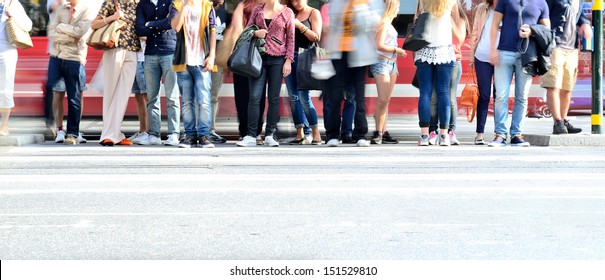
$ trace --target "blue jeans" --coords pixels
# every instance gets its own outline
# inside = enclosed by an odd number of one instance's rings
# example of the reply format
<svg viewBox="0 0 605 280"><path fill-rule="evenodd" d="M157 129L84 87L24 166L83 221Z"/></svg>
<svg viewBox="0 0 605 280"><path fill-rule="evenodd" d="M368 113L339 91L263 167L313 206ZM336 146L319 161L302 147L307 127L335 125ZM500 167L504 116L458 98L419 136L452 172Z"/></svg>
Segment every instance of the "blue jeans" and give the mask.
<svg viewBox="0 0 605 280"><path fill-rule="evenodd" d="M527 112L528 97L529 89L531 85L531 76L523 73L521 58L521 54L507 51L499 51L500 63L494 70L494 82L496 90L496 96L494 106L495 133L507 137L507 129L506 125L508 117L508 105L510 90L513 74L515 78L515 99L510 130L510 136L521 135L525 116Z"/></svg>
<svg viewBox="0 0 605 280"><path fill-rule="evenodd" d="M310 134L310 130L309 127L314 128L318 127L318 120L316 110L313 104L308 90L297 90L297 67L298 53L295 53L292 65L293 72L285 78L286 85L288 92L293 120L296 128L305 127L305 134Z"/></svg>
<svg viewBox="0 0 605 280"><path fill-rule="evenodd" d="M348 67L348 59L349 53L343 51L341 59L332 61L336 74L328 80L323 95L324 109L323 107L324 119L324 124L326 131L326 140L337 139L341 136L341 120L344 119L344 112L340 113L343 100L347 99L347 93L351 99L355 100L354 120L353 139L364 139L368 129L367 120L365 114L365 92L366 66L358 67Z"/></svg>
<svg viewBox="0 0 605 280"><path fill-rule="evenodd" d="M263 55L263 64L260 77L255 79L250 78L250 97L248 107L248 131L246 135L256 137L257 135L258 124L259 116L263 114L260 110L260 103L264 93L265 84L268 84L267 89L268 110L267 111L267 121L265 131L265 136L271 136L276 132L279 115L279 96L283 79L283 66L285 61L285 57L276 57L267 55Z"/></svg>
<svg viewBox="0 0 605 280"><path fill-rule="evenodd" d="M480 95L478 100L476 117L477 121L476 129L476 133L484 133L488 111L489 103L491 98L492 88L492 81L494 73L494 66L488 62L484 62L479 60L475 57L475 68L478 86Z"/></svg>
<svg viewBox="0 0 605 280"><path fill-rule="evenodd" d="M430 126L430 106L433 89L436 91L438 104L439 128L442 129L448 129L451 115L450 89L450 85L454 63L452 62L445 64L431 64L417 60L416 64L420 87L420 94L418 104L419 126L422 128Z"/></svg>
<svg viewBox="0 0 605 280"><path fill-rule="evenodd" d="M145 55L145 62L144 62L146 86L147 87L149 100L147 104L147 108L149 125L149 129L148 133L153 136L160 137L161 123L160 93L159 92L162 76L164 79L164 87L166 98L166 102L168 117L168 134L180 134L180 109L179 94L177 86L176 75L172 70L173 55Z"/></svg>
<svg viewBox="0 0 605 280"><path fill-rule="evenodd" d="M449 89L450 97L451 113L449 125L449 130L455 131L456 127L456 119L458 115L457 98L457 91L460 80L462 73L462 65L460 61L455 61L453 67L452 72L452 76ZM430 122L429 131L436 131L438 126L438 108L437 110L438 105L436 93L434 88L431 98L431 115Z"/></svg>
<svg viewBox="0 0 605 280"><path fill-rule="evenodd" d="M68 101L67 135L77 137L79 134L79 129L81 110L81 92L82 84L81 76L85 74L81 63L77 61L66 60L55 57L50 57L48 68L48 79L46 87L46 92L52 94L54 85L62 78L64 78Z"/></svg>
<svg viewBox="0 0 605 280"><path fill-rule="evenodd" d="M209 136L211 117L212 113L210 87L211 89L211 77L210 72L204 71L202 66L190 66L188 65L185 72L177 72L178 86L182 96L182 110L183 122L186 136Z"/></svg>

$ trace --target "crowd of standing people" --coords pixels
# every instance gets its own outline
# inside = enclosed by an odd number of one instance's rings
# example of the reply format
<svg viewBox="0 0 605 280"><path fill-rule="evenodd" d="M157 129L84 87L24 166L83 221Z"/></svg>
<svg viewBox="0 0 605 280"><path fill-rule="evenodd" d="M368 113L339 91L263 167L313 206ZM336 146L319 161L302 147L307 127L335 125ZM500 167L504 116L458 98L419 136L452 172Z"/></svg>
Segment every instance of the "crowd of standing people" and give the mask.
<svg viewBox="0 0 605 280"><path fill-rule="evenodd" d="M592 38L592 30L583 12L581 0L486 0L474 9L472 27L460 0L418 0L416 17L427 12L431 21L426 30L432 39L428 45L413 53L407 52L398 45L399 34L392 24L401 4L399 0L331 0L318 9L309 6L306 0L241 0L231 15L225 10L223 0L105 0L99 8L80 0L56 0L47 2L50 19L48 29L50 58L49 62L45 114L46 124L57 128L56 143L77 144L86 142L79 128L83 105L82 93L86 88L85 66L88 47L86 41L93 31L117 21L124 22L116 47L104 50L101 67L103 75L103 125L100 144L106 146L139 144L210 148L227 140L216 132L216 119L225 65L217 61L222 52L230 53L239 36L250 36L263 41L261 74L255 79L232 73L240 140L235 145L242 147L261 145L276 147L280 145L276 138L282 82L286 83L296 136L288 143L336 146L342 143L352 143L359 147L399 142L388 133L388 107L398 73L397 61L398 57L413 56L419 83L418 115L420 131L418 146L461 144L456 136L457 90L462 71L462 46L467 38L471 38L471 67L476 73L479 92L475 144L492 146L530 146L523 138L523 121L526 115L528 94L533 72L528 67L530 40L544 40L552 47L537 54L550 57L550 67L541 74L541 86L546 89L548 104L553 116L553 134L578 133L582 130L572 125L567 118L571 95L577 75L578 53L578 37ZM32 24L18 0L0 0L0 113L2 117L0 135L8 135L8 120L12 106L17 50L7 41L6 21L12 17L22 29L29 30ZM322 92L325 139L321 138L317 112L308 90L299 90L298 55L307 49L321 47L327 52L321 59L332 61L333 75L323 82ZM137 133L128 138L122 132L121 126L131 92L135 94L140 125ZM366 113L365 82L368 75L374 78L378 95L375 114L375 128L370 137ZM164 142L161 138L160 88L163 84L166 101L168 137ZM488 105L493 97L495 137L489 144L485 139ZM515 89L511 123L508 127L508 103L513 76ZM67 127L63 128L63 99L66 94L68 101ZM267 104L266 122L263 130L265 105Z"/></svg>

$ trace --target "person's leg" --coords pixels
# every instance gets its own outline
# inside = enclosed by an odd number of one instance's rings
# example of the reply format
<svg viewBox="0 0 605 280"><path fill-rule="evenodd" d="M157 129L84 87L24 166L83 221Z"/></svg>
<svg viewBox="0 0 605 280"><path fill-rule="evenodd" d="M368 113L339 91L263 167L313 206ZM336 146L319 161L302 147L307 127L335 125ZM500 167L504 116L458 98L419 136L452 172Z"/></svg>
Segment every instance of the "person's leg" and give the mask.
<svg viewBox="0 0 605 280"><path fill-rule="evenodd" d="M313 104L310 94L310 90L300 90L299 93L299 99L301 104L307 120L311 129L312 137L315 142L321 142L321 137L318 126L318 119L316 109Z"/></svg>
<svg viewBox="0 0 605 280"><path fill-rule="evenodd" d="M476 118L477 119L476 132L477 134L476 139L484 139L484 135L486 122L488 113L489 104L491 97L492 86L492 82L494 71L494 67L490 63L481 61L475 58L475 68L478 86L480 95L478 100Z"/></svg>
<svg viewBox="0 0 605 280"><path fill-rule="evenodd" d="M382 128L383 133L388 131L387 127L388 119L388 110L393 91L396 84L397 76L398 76L398 72L394 73L390 73L390 82L388 92L388 97L385 114L384 122Z"/></svg>
<svg viewBox="0 0 605 280"><path fill-rule="evenodd" d="M435 70L435 90L437 93L438 103L439 127L441 135L446 135L450 126L451 110L450 86L452 77L452 72L454 67L454 63L449 63L447 64L442 64L436 65Z"/></svg>
<svg viewBox="0 0 605 280"><path fill-rule="evenodd" d="M265 84L267 79L267 67L265 62L266 58L263 58L263 64L260 75L257 79L251 78L249 80L250 89L249 93L250 93L248 105L248 123L247 136L256 137L258 132L258 126L261 125L259 122L260 117L258 116L264 113L261 109L262 97L265 93L263 89L265 88Z"/></svg>
<svg viewBox="0 0 605 280"><path fill-rule="evenodd" d="M160 56L154 55L146 55L145 58L144 68L147 91L149 100L147 104L148 122L149 128L147 132L150 136L154 136L160 138L161 126L161 112L160 91L160 87L163 69L160 60Z"/></svg>
<svg viewBox="0 0 605 280"><path fill-rule="evenodd" d="M559 48L555 48L550 55L551 66L548 72L541 77L541 86L546 88L547 103L554 122L562 122L561 109L562 106L561 101L561 89L563 84L565 57L565 52Z"/></svg>
<svg viewBox="0 0 605 280"><path fill-rule="evenodd" d="M100 140L108 139L116 143L118 143L125 139L124 135L121 131L121 127L128 102L129 94L136 72L137 56L136 52L129 51L119 48L104 51L103 60L105 78L103 104L104 102L103 123L103 128Z"/></svg>
<svg viewBox="0 0 605 280"><path fill-rule="evenodd" d="M421 129L421 136L424 138L426 135L428 141L429 128L430 122L430 101L433 90L433 85L434 69L433 65L421 61L417 61L416 63L419 82L419 92L420 92L418 104L418 108L419 126Z"/></svg>
<svg viewBox="0 0 605 280"><path fill-rule="evenodd" d="M462 65L460 61L455 61L452 70L450 82L450 89L449 87L450 95L451 113L449 125L449 131L456 131L456 126L458 113L457 98L458 86L461 78L462 70Z"/></svg>
<svg viewBox="0 0 605 280"><path fill-rule="evenodd" d="M188 65L185 72L176 72L177 78L177 82L181 96L182 96L181 101L182 116L185 133L185 136L191 136L196 137L197 133L196 128L196 122L194 104L195 97L194 92L194 84L192 74L191 72L193 67Z"/></svg>
<svg viewBox="0 0 605 280"><path fill-rule="evenodd" d="M172 71L172 67L173 55L164 55L159 57L159 62L161 70L161 75L164 79L164 87L165 91L167 112L168 118L167 117L168 129L168 135L175 134L177 135L180 134L180 114L181 110L180 108L179 91L177 83L176 73Z"/></svg>
<svg viewBox="0 0 605 280"><path fill-rule="evenodd" d="M198 137L208 137L210 132L210 126L212 115L211 95L210 91L211 85L211 81L210 72L203 71L203 67L193 67L193 74L195 102L197 106L197 120L196 131Z"/></svg>
<svg viewBox="0 0 605 280"><path fill-rule="evenodd" d="M323 110L324 120L324 124L326 132L326 142L332 139L339 139L340 134L341 114L341 103L343 99L343 94L346 85L344 79L346 68L346 61L344 58L347 54L343 52L341 60L332 60L332 63L335 70L335 75L328 79L327 84L323 92L323 99L324 105Z"/></svg>
<svg viewBox="0 0 605 280"><path fill-rule="evenodd" d="M496 90L495 94L496 96L494 103L494 121L495 127L494 129L496 134L502 136L503 139L506 139L508 131L507 132L508 106L508 102L513 73L514 73L516 60L516 53L505 51L499 51L500 63L494 70L494 82Z"/></svg>
<svg viewBox="0 0 605 280"><path fill-rule="evenodd" d="M219 106L219 93L223 83L223 74L224 76L223 67L217 66L218 70L217 72L213 72L209 75L211 75L211 87L210 91L211 95L212 117L211 118L210 129L211 133L215 133L216 129L215 124L218 110Z"/></svg>
<svg viewBox="0 0 605 280"><path fill-rule="evenodd" d="M347 139L352 139L353 125L353 121L355 113L355 108L356 106L354 98L354 90L352 85L348 85L346 90L343 104L342 113L342 121L340 134L343 141L347 141Z"/></svg>
<svg viewBox="0 0 605 280"><path fill-rule="evenodd" d="M289 76L285 77L285 80L289 98L290 104L290 108L293 121L297 132L296 134L295 141L302 139L304 136L303 132L304 124L302 120L304 116L304 111L301 104L300 99L297 81L297 72L293 71ZM296 52L294 61L292 63L292 69L297 69L298 54Z"/></svg>
<svg viewBox="0 0 605 280"><path fill-rule="evenodd" d="M76 138L79 136L79 128L81 116L81 96L80 74L81 66L80 62L63 60L61 69L65 82L68 101L68 108L67 135Z"/></svg>
<svg viewBox="0 0 605 280"><path fill-rule="evenodd" d="M0 132L4 135L8 135L8 128L9 122L8 122L11 110L15 106L13 97L14 89L14 85L16 70L16 66L18 57L18 53L16 49L6 51L0 54L0 111L2 114L2 123L0 126Z"/></svg>
<svg viewBox="0 0 605 280"><path fill-rule="evenodd" d="M564 71L562 89L560 93L560 103L561 118L566 121L568 114L571 102L571 94L575 85L577 79L579 54L577 49L575 50L566 50L567 53L564 66Z"/></svg>
<svg viewBox="0 0 605 280"><path fill-rule="evenodd" d="M430 105L430 115L429 128L429 132L433 132L437 133L438 127L439 118L438 111L438 100L436 91L434 87L433 86L433 90L431 94Z"/></svg>
<svg viewBox="0 0 605 280"><path fill-rule="evenodd" d="M269 57L266 71L268 83L268 91L267 95L269 107L267 113L267 122L265 130L265 136L271 136L275 134L277 129L277 124L279 116L279 104L280 106L279 97L280 91L283 79L283 66L285 61L285 57ZM303 112L300 109L299 112Z"/></svg>
<svg viewBox="0 0 605 280"><path fill-rule="evenodd" d="M515 65L515 99L512 117L510 132L511 136L518 135L522 135L523 131L525 116L527 115L528 97L530 86L531 86L532 78L531 76L524 73L521 60L521 55L518 53Z"/></svg>
<svg viewBox="0 0 605 280"><path fill-rule="evenodd" d="M53 99L52 104L55 122L58 131L59 131L63 130L64 110L63 102L65 97L65 93L66 92L63 91L59 92L54 92L53 95Z"/></svg>
<svg viewBox="0 0 605 280"><path fill-rule="evenodd" d="M147 105L148 100L147 93L137 93L136 95L135 93L135 98L137 105L137 110L139 121L139 132L146 132L148 128Z"/></svg>
<svg viewBox="0 0 605 280"><path fill-rule="evenodd" d="M0 134L5 134L0 136L2 136L8 135L8 126L11 109L12 108L0 108L1 119L0 130Z"/></svg>
<svg viewBox="0 0 605 280"><path fill-rule="evenodd" d="M249 94L249 83L248 78L237 74L233 74L233 78L234 98L238 121L238 126L239 136L243 137L247 135L247 124L248 126L247 117L247 113Z"/></svg>
<svg viewBox="0 0 605 280"><path fill-rule="evenodd" d="M56 126L62 126L62 117L60 122L56 120L55 114L57 115L59 114L58 110L53 110L53 108L59 108L54 106L55 100L54 88L62 79L60 68L60 60L55 57L50 57L48 65L47 76L47 81L45 91L50 94L49 99L44 101L50 103L46 106L50 108L50 113L52 116L44 118L48 121L51 119L55 122ZM64 95L58 93L62 99ZM64 88L64 82L60 85ZM63 114L63 110L60 111L61 115ZM63 102L63 99L57 101ZM61 105L62 110L62 104Z"/></svg>
<svg viewBox="0 0 605 280"><path fill-rule="evenodd" d="M345 77L347 83L352 83L355 88L355 97L356 107L354 120L353 139L357 141L357 140L364 139L368 131L367 118L366 116L365 83L367 67L363 65L363 67L348 68L347 71L348 74Z"/></svg>

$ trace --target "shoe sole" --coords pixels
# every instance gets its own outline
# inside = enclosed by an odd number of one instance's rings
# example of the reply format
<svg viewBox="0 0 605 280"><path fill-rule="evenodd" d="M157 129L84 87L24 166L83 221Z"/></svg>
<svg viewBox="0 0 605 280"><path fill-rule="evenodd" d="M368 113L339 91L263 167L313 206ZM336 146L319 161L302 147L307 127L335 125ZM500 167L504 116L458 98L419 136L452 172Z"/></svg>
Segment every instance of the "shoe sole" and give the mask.
<svg viewBox="0 0 605 280"><path fill-rule="evenodd" d="M205 148L215 148L215 146L213 145L203 145L198 147Z"/></svg>
<svg viewBox="0 0 605 280"><path fill-rule="evenodd" d="M241 147L254 147L258 145L255 143L251 144L253 143L249 144L242 144L236 143L236 146Z"/></svg>

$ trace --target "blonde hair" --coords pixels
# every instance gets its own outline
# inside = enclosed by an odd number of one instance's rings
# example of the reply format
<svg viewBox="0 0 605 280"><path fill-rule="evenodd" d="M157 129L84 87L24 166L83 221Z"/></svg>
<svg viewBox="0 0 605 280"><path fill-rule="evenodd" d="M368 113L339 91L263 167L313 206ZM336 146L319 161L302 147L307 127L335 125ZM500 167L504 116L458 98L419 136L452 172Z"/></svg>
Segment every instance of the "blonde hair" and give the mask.
<svg viewBox="0 0 605 280"><path fill-rule="evenodd" d="M386 24L390 24L393 20L393 19L397 17L399 11L400 1L401 0L385 0L385 10L382 18L379 24L379 26L386 26Z"/></svg>
<svg viewBox="0 0 605 280"><path fill-rule="evenodd" d="M433 15L435 18L439 18L445 14L450 12L452 8L454 3L455 3L454 0L422 0L423 7L424 11L429 13Z"/></svg>

